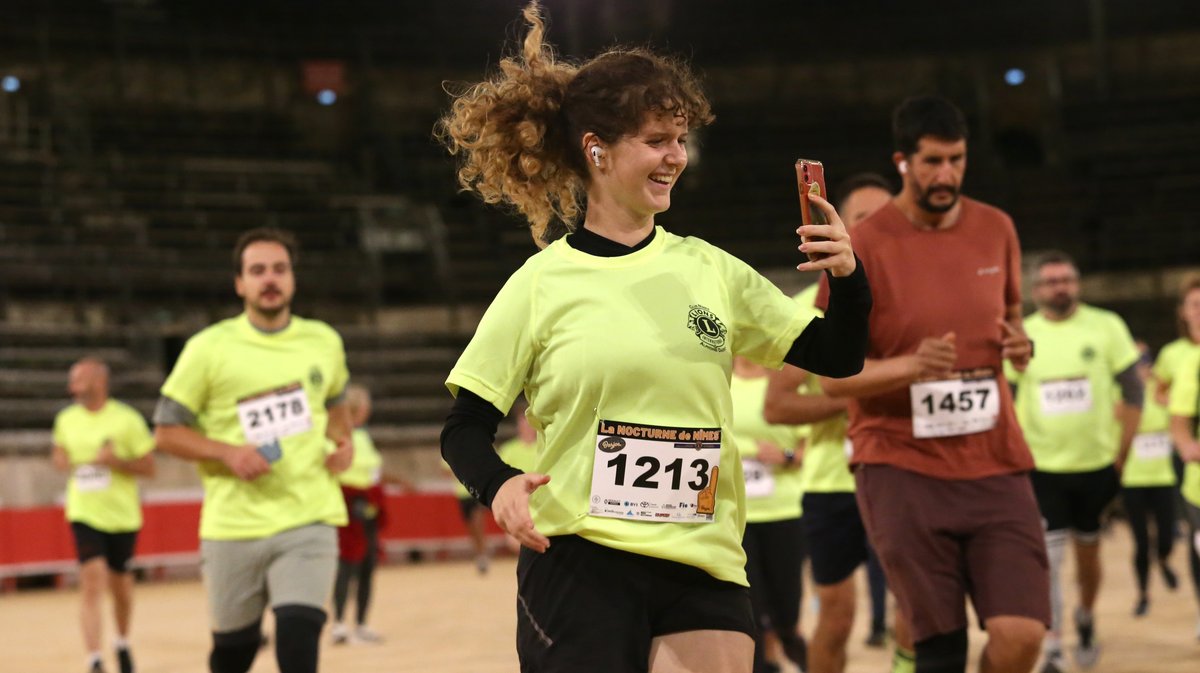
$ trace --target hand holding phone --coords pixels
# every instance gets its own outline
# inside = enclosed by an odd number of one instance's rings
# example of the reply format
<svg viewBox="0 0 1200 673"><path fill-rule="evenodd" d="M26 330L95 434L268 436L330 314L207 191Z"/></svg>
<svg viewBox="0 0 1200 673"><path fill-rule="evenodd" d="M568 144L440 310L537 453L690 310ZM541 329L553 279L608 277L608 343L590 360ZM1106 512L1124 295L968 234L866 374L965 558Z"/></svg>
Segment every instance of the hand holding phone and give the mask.
<svg viewBox="0 0 1200 673"><path fill-rule="evenodd" d="M830 223L824 212L811 204L809 198L812 194L828 200L824 176L823 164L819 161L804 159L799 159L796 163L796 169L803 225L826 225ZM825 257L826 253L808 253L809 260L816 261ZM829 240L822 237L802 237L802 241L812 241Z"/></svg>

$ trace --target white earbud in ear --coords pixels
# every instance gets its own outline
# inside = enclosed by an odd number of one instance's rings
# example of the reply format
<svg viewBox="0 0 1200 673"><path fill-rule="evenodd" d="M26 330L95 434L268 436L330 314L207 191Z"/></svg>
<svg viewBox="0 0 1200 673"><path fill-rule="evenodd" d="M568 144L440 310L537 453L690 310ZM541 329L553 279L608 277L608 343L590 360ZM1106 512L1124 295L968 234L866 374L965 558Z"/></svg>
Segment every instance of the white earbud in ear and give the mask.
<svg viewBox="0 0 1200 673"><path fill-rule="evenodd" d="M602 153L601 148L597 145L593 145L590 149L590 154L591 154L594 165L598 167L600 166L600 157Z"/></svg>
<svg viewBox="0 0 1200 673"><path fill-rule="evenodd" d="M901 160L898 165L898 169L899 173L903 175L907 173L908 167L907 161Z"/></svg>

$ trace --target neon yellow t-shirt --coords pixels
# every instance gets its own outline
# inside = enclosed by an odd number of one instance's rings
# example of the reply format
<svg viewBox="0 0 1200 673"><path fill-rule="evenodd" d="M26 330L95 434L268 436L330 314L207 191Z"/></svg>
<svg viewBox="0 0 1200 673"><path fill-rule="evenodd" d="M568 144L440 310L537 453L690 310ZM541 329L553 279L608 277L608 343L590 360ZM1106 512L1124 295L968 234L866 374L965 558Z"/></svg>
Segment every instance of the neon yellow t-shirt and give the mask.
<svg viewBox="0 0 1200 673"><path fill-rule="evenodd" d="M1200 345L1186 338L1179 338L1164 346L1159 352L1153 368L1154 375L1160 381L1170 385L1174 379L1175 372L1187 357L1192 353L1200 351Z"/></svg>
<svg viewBox="0 0 1200 673"><path fill-rule="evenodd" d="M1057 322L1048 320L1039 312L1025 319L1025 330L1036 345L1036 354L1024 372L1018 372L1006 361L1005 370L1009 380L1018 386L1015 402L1017 416L1039 471L1069 473L1097 470L1113 463L1118 449L1115 410L1118 389L1113 383L1115 377L1138 360L1138 351L1124 321L1113 312L1081 304L1069 318Z"/></svg>
<svg viewBox="0 0 1200 673"><path fill-rule="evenodd" d="M65 515L68 521L82 523L105 533L124 533L140 530L143 521L136 478L121 471L92 465L104 443L110 440L115 457L124 460L134 460L146 455L154 449L154 441L145 420L137 410L115 399L110 399L94 414L79 404L73 404L56 415L53 428L53 442L65 450L72 468L67 487Z"/></svg>
<svg viewBox="0 0 1200 673"><path fill-rule="evenodd" d="M1170 415L1195 419L1200 409L1200 347L1184 353L1172 371L1170 397L1168 408ZM1193 505L1200 507L1200 463L1190 462L1185 465L1181 492L1184 498Z"/></svg>
<svg viewBox="0 0 1200 673"><path fill-rule="evenodd" d="M504 462L513 467L526 473L535 471L537 459L537 441L530 443L524 442L518 437L513 437L497 447L497 453Z"/></svg>
<svg viewBox="0 0 1200 673"><path fill-rule="evenodd" d="M383 459L366 428L360 427L354 429L351 437L354 451L352 462L350 467L338 476L339 483L353 488L362 489L368 489L380 483L382 476Z"/></svg>
<svg viewBox="0 0 1200 673"><path fill-rule="evenodd" d="M534 524L545 535L576 534L602 545L703 568L716 578L746 585L745 558L741 543L745 520L744 485L738 451L727 435L731 417L730 374L735 353L775 369L808 322L789 297L743 262L699 239L675 236L659 228L648 246L624 256L605 259L573 249L562 238L530 258L506 283L485 314L470 344L446 380L452 395L466 387L505 413L522 390L530 404L527 416L540 435L536 472L551 475L551 482L532 493L530 507ZM670 429L721 429L714 520L702 523L633 520L591 515L591 486L601 420ZM693 488L708 489L709 472L703 479L686 476ZM644 473L640 467L630 472L631 479Z"/></svg>
<svg viewBox="0 0 1200 673"><path fill-rule="evenodd" d="M843 413L809 425L809 440L803 456L801 483L803 493L853 493L856 489L853 474L850 470L849 441L847 437L848 415ZM814 305L819 285L815 283L793 297L803 311L814 317L821 317L824 313ZM803 395L823 395L817 376L810 375L799 391Z"/></svg>
<svg viewBox="0 0 1200 673"><path fill-rule="evenodd" d="M1127 487L1146 487L1175 486L1176 476L1172 463L1172 449L1169 437L1169 416L1167 408L1156 402L1149 385L1144 400L1141 419L1135 439L1126 461L1122 475L1122 484Z"/></svg>
<svg viewBox="0 0 1200 673"><path fill-rule="evenodd" d="M794 451L806 437L807 431L804 426L796 426L768 424L762 416L768 382L768 377L744 378L734 375L731 382L733 417L730 432L744 460L753 460L759 453L758 441L765 441L785 451ZM801 500L801 471L798 463L793 466L778 466L754 465L757 475L746 472L747 523L772 522L798 518L802 515Z"/></svg>
<svg viewBox="0 0 1200 673"><path fill-rule="evenodd" d="M160 393L184 406L197 416L197 430L211 439L234 445L263 442L247 440L247 432L257 437L265 433L281 436L282 456L267 474L252 481L239 480L221 463L203 462L198 465L205 491L199 537L213 540L256 539L315 522L338 526L346 524L346 512L337 479L323 463L333 444L326 437L328 418L326 402L342 394L349 378L341 337L326 323L293 316L287 328L267 335L252 326L245 314L212 325L189 339Z"/></svg>

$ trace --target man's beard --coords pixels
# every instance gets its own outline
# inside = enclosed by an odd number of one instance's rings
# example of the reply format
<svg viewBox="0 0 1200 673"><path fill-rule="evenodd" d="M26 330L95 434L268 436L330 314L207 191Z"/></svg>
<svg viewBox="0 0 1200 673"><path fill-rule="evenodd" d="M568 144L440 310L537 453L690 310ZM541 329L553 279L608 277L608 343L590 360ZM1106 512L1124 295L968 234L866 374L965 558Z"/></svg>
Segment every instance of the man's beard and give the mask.
<svg viewBox="0 0 1200 673"><path fill-rule="evenodd" d="M263 305L262 301L252 303L251 306L261 315L267 318L273 318L277 317L285 311L290 309L290 299L279 304L268 307Z"/></svg>
<svg viewBox="0 0 1200 673"><path fill-rule="evenodd" d="M1046 300L1045 305L1048 311L1056 315L1064 315L1070 312L1076 304L1076 300L1071 296L1064 294L1057 294Z"/></svg>
<svg viewBox="0 0 1200 673"><path fill-rule="evenodd" d="M921 208L928 212L937 213L944 213L948 211L956 205L959 199L959 193L957 189L949 187L936 187L925 191L918 202ZM941 205L932 203L931 198L933 194L939 192L949 192L953 197L948 203Z"/></svg>

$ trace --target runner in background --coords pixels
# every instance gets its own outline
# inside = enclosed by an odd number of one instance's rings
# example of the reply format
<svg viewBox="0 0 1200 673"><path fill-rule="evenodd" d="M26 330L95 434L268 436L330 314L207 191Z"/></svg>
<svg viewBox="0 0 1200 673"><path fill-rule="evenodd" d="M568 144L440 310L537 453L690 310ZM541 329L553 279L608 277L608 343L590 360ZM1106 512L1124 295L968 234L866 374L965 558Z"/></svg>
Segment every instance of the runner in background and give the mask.
<svg viewBox="0 0 1200 673"><path fill-rule="evenodd" d="M213 642L208 662L211 673L247 673L262 643L261 619L268 605L275 615L275 657L281 673L314 673L318 667L321 632L337 567L337 527L347 523L346 509L336 476L352 463L351 424L344 400L349 376L342 339L327 323L292 315L298 245L290 233L270 227L246 231L235 244L233 259L235 289L243 301L243 313L210 326L190 338L164 384L154 418L158 446L163 451L197 463L205 491L200 524L201 556Z"/></svg>
<svg viewBox="0 0 1200 673"><path fill-rule="evenodd" d="M1192 276L1185 279L1180 289L1176 318L1178 327L1179 337L1162 348L1155 362L1154 371L1157 383L1155 394L1157 401L1165 406L1169 403L1170 392L1176 371L1189 355L1200 349L1200 276ZM1187 500L1183 492L1189 490L1191 484L1200 484L1200 464L1185 464L1177 450L1173 460L1180 486L1180 496L1176 503L1181 511L1187 512ZM1185 545L1189 559L1189 566L1193 589L1198 605L1200 605L1200 554L1193 545ZM1200 639L1200 623L1197 627L1197 638Z"/></svg>
<svg viewBox="0 0 1200 673"><path fill-rule="evenodd" d="M371 414L371 395L362 385L351 384L346 391L346 404L353 424L352 441L354 452L351 466L338 476L349 517L348 524L338 528L339 559L333 599L334 622L330 631L333 644L343 644L352 640L364 643L380 643L383 637L367 625L367 616L372 598L374 571L381 556L380 535L388 522L384 488L385 484L395 484L412 491L412 485L405 479L385 473L383 457L376 447L366 427ZM352 580L356 585L356 627L352 630L345 624L343 617Z"/></svg>
<svg viewBox="0 0 1200 673"><path fill-rule="evenodd" d="M1079 270L1070 257L1059 251L1042 255L1035 268L1032 296L1039 310L1025 319L1025 331L1037 346L1037 354L1022 373L1010 367L1005 370L1016 390L1017 417L1037 464L1031 478L1044 523L1050 571L1053 624L1046 638L1044 673L1057 673L1065 669L1062 650L1063 600L1059 580L1069 540L1073 543L1080 603L1073 614L1077 640L1074 652L1076 663L1085 670L1095 665L1101 651L1095 636L1094 608L1102 578L1100 555L1101 516L1120 492L1120 475L1139 424L1145 390L1136 370L1139 354L1125 322L1116 314L1080 302Z"/></svg>
<svg viewBox="0 0 1200 673"><path fill-rule="evenodd" d="M831 396L848 398L857 502L872 544L886 571L888 582L912 628L918 672L961 673L967 667L969 623L965 607L968 597L989 637L979 667L988 673L1025 673L1034 667L1050 616L1047 562L1039 515L1027 474L1034 466L1012 410L1011 393L1001 371L1004 359L1023 369L1033 350L1021 327L1020 246L1012 220L1001 210L960 194L967 165L968 128L963 113L943 97L921 96L905 100L893 113L894 162L904 184L898 196L856 227L853 239L871 276L875 300L870 321L868 358L861 374L843 379L821 378L822 390ZM816 305L826 306L824 281Z"/></svg>
<svg viewBox="0 0 1200 673"><path fill-rule="evenodd" d="M154 442L144 418L135 409L109 396L109 369L102 360L86 357L70 367L68 389L75 402L55 416L53 432L52 459L56 468L68 475L65 514L73 532L80 569L81 610L80 623L87 652L87 672L103 673L101 648L102 632L101 606L106 588L112 600L115 631L113 644L120 673L133 673L134 667L129 641L133 602L133 577L129 567L143 515L135 478L155 475Z"/></svg>
<svg viewBox="0 0 1200 673"><path fill-rule="evenodd" d="M747 523L742 543L746 553L751 600L759 630L755 648L754 673L769 673L780 670L778 663L769 660L768 651L777 647L803 671L808 670L807 646L800 629L803 600L802 574L805 551L801 504L801 463L807 431L804 427L770 424L764 419L763 410L768 384L767 369L744 358L734 357L732 381L733 422L730 431L740 451L746 490Z"/></svg>
<svg viewBox="0 0 1200 673"><path fill-rule="evenodd" d="M870 546L855 498L855 482L849 466L850 444L846 436L846 400L825 396L816 378L795 367L785 366L780 372L771 372L764 413L769 423L812 423L801 471L801 487L805 512L803 523L818 602L818 618L808 652L809 673L842 673L847 665L846 646L853 627L858 599L853 574L866 561L873 610L868 641L873 643L884 628L886 609L886 584L876 556ZM857 224L889 202L892 197L887 180L875 174L857 174L840 185L839 212L846 213L848 227L852 233ZM913 647L903 615L898 610L895 616L896 649L893 658L893 673L911 673L914 666ZM822 315L814 305L819 286L815 283L794 297L799 305L814 316Z"/></svg>
<svg viewBox="0 0 1200 673"><path fill-rule="evenodd" d="M1133 610L1134 617L1142 617L1148 612L1150 605L1148 586L1152 549L1165 586L1172 592L1178 588L1178 579L1169 562L1177 531L1176 495L1178 491L1176 474L1172 464L1173 452L1169 434L1169 416L1166 408L1158 402L1153 394L1146 394L1144 401L1141 420L1122 474L1122 497L1129 524L1135 543L1134 568L1138 586L1138 598ZM1147 391L1153 391L1156 387L1149 348L1143 341L1137 341L1139 356L1137 371ZM1154 538L1156 543L1152 547L1148 521L1154 521Z"/></svg>

